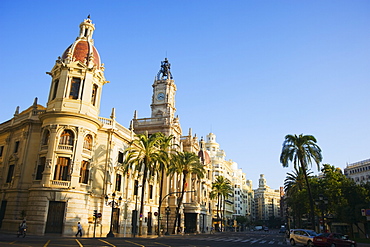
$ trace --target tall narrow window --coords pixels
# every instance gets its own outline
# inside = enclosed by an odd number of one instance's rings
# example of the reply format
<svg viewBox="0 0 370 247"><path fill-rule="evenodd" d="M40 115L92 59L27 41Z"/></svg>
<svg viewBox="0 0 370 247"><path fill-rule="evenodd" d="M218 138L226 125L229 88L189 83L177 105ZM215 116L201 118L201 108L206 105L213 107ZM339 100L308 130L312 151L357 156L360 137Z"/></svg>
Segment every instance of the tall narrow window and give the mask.
<svg viewBox="0 0 370 247"><path fill-rule="evenodd" d="M15 143L14 149L14 153L18 153L19 147L19 143L21 142L17 141Z"/></svg>
<svg viewBox="0 0 370 247"><path fill-rule="evenodd" d="M88 184L89 174L89 168L90 164L89 162L84 160L83 162L82 160L80 172L80 177L79 182L81 183Z"/></svg>
<svg viewBox="0 0 370 247"><path fill-rule="evenodd" d="M49 130L45 130L43 136L42 141L42 145L48 145L50 134Z"/></svg>
<svg viewBox="0 0 370 247"><path fill-rule="evenodd" d="M46 161L46 157L40 157L37 168L35 180L41 180L42 178L42 174L44 170Z"/></svg>
<svg viewBox="0 0 370 247"><path fill-rule="evenodd" d="M91 104L95 106L96 102L97 93L98 87L96 84L94 84L92 89Z"/></svg>
<svg viewBox="0 0 370 247"><path fill-rule="evenodd" d="M79 95L80 86L81 82L81 78L79 78L73 77L71 82L70 93L69 98L72 99L78 99Z"/></svg>
<svg viewBox="0 0 370 247"><path fill-rule="evenodd" d="M69 177L70 161L70 159L65 157L58 157L56 167L55 166L54 180L59 180L68 181Z"/></svg>
<svg viewBox="0 0 370 247"><path fill-rule="evenodd" d="M53 90L52 92L52 96L51 100L54 100L56 98L58 86L59 84L59 80L57 79L55 80L54 81Z"/></svg>
<svg viewBox="0 0 370 247"><path fill-rule="evenodd" d="M149 198L152 199L153 199L153 185L149 185Z"/></svg>
<svg viewBox="0 0 370 247"><path fill-rule="evenodd" d="M59 144L64 145L66 145L73 146L74 136L73 132L70 130L64 130L60 137L60 141Z"/></svg>
<svg viewBox="0 0 370 247"><path fill-rule="evenodd" d="M3 155L4 146L0 146L0 157L4 156Z"/></svg>
<svg viewBox="0 0 370 247"><path fill-rule="evenodd" d="M138 195L138 180L135 180L134 183L134 195Z"/></svg>
<svg viewBox="0 0 370 247"><path fill-rule="evenodd" d="M89 133L88 135L86 135L84 139L84 143L83 148L88 150L92 150L92 137Z"/></svg>
<svg viewBox="0 0 370 247"><path fill-rule="evenodd" d="M121 189L122 175L120 174L116 174L116 179L115 190L117 191L121 191Z"/></svg>
<svg viewBox="0 0 370 247"><path fill-rule="evenodd" d="M8 172L6 180L6 183L10 183L12 180L14 172L15 165L13 164L14 165L9 165Z"/></svg>
<svg viewBox="0 0 370 247"><path fill-rule="evenodd" d="M119 150L118 159L118 163L123 163L124 157L124 156L123 152L120 152Z"/></svg>

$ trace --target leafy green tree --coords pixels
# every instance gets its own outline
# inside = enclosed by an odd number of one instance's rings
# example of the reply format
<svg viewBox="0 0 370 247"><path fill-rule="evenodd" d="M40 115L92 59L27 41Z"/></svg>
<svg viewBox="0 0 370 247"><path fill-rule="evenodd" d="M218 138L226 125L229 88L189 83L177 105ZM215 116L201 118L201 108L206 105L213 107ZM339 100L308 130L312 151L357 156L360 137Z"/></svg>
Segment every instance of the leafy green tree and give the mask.
<svg viewBox="0 0 370 247"><path fill-rule="evenodd" d="M312 165L313 160L317 165L318 171L320 168L320 163L322 160L322 156L320 147L316 144L317 142L316 138L311 135L306 135L300 134L299 136L295 135L286 135L282 150L280 157L280 161L284 167L288 167L291 161L296 169L302 169L303 174L306 182L307 191L309 199L310 204L311 222L313 226L315 222L314 209L314 203L307 173L308 165Z"/></svg>
<svg viewBox="0 0 370 247"><path fill-rule="evenodd" d="M186 182L190 174L194 174L197 178L203 178L204 176L205 170L203 165L200 161L199 157L195 153L184 151L186 152L177 152L172 158L171 163L168 169L169 174L173 175L178 174L182 174L182 180L183 178L181 192L176 209L173 233L174 235L176 232L176 226L178 222L179 214L186 188Z"/></svg>

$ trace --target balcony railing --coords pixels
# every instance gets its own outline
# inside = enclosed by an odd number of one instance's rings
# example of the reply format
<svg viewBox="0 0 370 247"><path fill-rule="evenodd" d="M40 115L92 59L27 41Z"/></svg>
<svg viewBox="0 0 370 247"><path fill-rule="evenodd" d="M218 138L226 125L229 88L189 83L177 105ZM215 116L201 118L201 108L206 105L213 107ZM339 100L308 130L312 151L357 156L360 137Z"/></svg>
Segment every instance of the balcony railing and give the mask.
<svg viewBox="0 0 370 247"><path fill-rule="evenodd" d="M65 145L59 144L58 147L58 149L62 150L66 150L71 151L73 150L73 146L71 145Z"/></svg>
<svg viewBox="0 0 370 247"><path fill-rule="evenodd" d="M70 186L70 181L53 180L52 180L51 181L51 185L52 187L67 188Z"/></svg>

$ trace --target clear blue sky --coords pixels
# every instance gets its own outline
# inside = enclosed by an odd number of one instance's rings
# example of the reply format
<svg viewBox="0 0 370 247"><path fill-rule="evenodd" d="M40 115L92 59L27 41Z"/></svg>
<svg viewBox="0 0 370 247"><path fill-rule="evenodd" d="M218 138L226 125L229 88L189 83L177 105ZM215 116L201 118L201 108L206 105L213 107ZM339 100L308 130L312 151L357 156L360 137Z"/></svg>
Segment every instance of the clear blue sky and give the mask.
<svg viewBox="0 0 370 247"><path fill-rule="evenodd" d="M342 168L348 163L370 159L370 1L342 0L310 1L259 0L209 1L196 0L180 1L23 1L0 1L0 58L1 77L0 122L11 119L17 106L24 110L32 104L34 97L38 97L41 104L46 105L51 78L44 73L51 70L56 60L78 35L80 23L90 14L96 28L94 35L95 44L106 67L105 74L110 83L104 86L100 116L109 117L112 107L116 108L117 120L127 128L136 109L139 118L150 117L150 108L153 80L160 67L160 62L167 56L172 65L171 70L177 85L176 108L185 135L190 127L200 137L212 132L217 135L217 140L229 158L238 163L256 188L260 174L264 173L269 186L276 189L282 185L287 172L291 172L292 167L283 168L279 162L280 151L286 134L311 134L315 136L323 152L324 162Z"/></svg>

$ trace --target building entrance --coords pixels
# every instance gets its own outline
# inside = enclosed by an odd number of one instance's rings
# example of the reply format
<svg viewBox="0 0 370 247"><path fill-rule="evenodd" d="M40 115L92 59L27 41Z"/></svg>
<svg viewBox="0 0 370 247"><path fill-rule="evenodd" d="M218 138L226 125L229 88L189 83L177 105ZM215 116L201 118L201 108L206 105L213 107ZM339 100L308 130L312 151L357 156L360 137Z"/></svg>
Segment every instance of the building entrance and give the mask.
<svg viewBox="0 0 370 247"><path fill-rule="evenodd" d="M51 201L49 203L49 207L46 225L45 232L46 233L62 233L64 224L65 205L66 203L65 202Z"/></svg>

